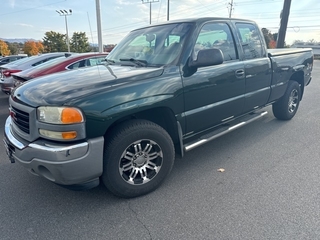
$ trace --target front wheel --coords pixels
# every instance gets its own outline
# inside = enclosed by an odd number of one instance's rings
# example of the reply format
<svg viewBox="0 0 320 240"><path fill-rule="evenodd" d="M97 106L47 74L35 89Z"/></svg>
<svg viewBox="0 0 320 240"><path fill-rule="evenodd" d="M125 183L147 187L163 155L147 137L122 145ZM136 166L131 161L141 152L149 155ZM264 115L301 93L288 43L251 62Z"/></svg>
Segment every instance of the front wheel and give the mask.
<svg viewBox="0 0 320 240"><path fill-rule="evenodd" d="M168 133L160 126L149 121L143 120L131 120L116 127L111 133L106 135L106 142L104 156L104 166L102 180L106 187L115 195L127 198L136 197L151 192L160 185L171 170L174 162L174 145Z"/></svg>
<svg viewBox="0 0 320 240"><path fill-rule="evenodd" d="M283 120L289 120L293 118L297 111L300 102L301 94L301 90L299 85L298 82L290 80L286 91L283 97L273 104L272 108L274 116L278 119Z"/></svg>

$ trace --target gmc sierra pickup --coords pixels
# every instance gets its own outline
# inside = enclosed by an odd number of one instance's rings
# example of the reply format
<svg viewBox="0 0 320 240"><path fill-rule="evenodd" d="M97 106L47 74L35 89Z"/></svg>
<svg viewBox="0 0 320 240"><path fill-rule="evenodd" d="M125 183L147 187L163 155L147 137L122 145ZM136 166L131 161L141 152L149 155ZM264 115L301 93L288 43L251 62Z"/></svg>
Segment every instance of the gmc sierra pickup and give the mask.
<svg viewBox="0 0 320 240"><path fill-rule="evenodd" d="M172 168L176 156L182 157L184 153L222 135L260 118L267 113L262 109L271 103L274 116L281 120L290 120L296 113L306 87L310 82L313 63L313 54L311 49L283 49L267 50L263 35L255 22L249 20L214 18L200 18L166 22L134 30L124 38L108 56L105 64L46 76L30 81L15 89L9 98L10 114L6 121L4 142L11 162L17 161L32 173L60 185L70 187L95 187L102 181L110 192L121 197L136 197L147 193L155 189L161 184Z"/></svg>

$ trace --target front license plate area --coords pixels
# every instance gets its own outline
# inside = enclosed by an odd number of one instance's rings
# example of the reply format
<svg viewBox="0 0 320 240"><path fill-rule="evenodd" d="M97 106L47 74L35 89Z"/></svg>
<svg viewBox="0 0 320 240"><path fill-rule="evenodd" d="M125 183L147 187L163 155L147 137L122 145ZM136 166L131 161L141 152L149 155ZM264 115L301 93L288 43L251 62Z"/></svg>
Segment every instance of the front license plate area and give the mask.
<svg viewBox="0 0 320 240"><path fill-rule="evenodd" d="M6 139L3 139L4 144L6 152L7 155L11 163L15 163L15 158L14 160L13 154L15 151L14 145L13 147Z"/></svg>

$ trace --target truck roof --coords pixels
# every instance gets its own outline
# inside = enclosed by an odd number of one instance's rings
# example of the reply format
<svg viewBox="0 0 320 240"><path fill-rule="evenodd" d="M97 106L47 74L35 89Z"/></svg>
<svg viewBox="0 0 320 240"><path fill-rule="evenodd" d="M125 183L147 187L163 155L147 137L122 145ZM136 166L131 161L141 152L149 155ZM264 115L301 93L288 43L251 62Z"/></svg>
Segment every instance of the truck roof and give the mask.
<svg viewBox="0 0 320 240"><path fill-rule="evenodd" d="M178 23L190 23L201 24L205 22L212 21L222 20L225 21L243 21L248 22L255 23L255 21L245 19L233 18L212 17L204 17L202 18L189 18L173 20L168 21L164 22L157 23L142 27L137 28L133 30L141 29L150 27L163 25L167 24Z"/></svg>

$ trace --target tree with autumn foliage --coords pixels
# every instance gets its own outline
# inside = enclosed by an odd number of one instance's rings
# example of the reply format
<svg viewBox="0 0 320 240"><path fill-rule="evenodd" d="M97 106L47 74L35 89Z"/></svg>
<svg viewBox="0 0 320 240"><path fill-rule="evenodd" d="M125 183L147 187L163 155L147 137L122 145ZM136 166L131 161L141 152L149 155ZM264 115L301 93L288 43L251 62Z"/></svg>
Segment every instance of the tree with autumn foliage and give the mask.
<svg viewBox="0 0 320 240"><path fill-rule="evenodd" d="M268 48L273 49L275 49L277 45L277 42L276 41L272 39L272 41L271 39L268 45Z"/></svg>
<svg viewBox="0 0 320 240"><path fill-rule="evenodd" d="M266 28L262 28L261 30L265 39L265 41L268 49L269 47L270 49L270 42L272 42L271 45L272 47L273 45L272 39L274 42L273 35L270 31L270 30Z"/></svg>
<svg viewBox="0 0 320 240"><path fill-rule="evenodd" d="M30 56L34 55L38 55L38 54L43 52L44 50L44 48L41 42L30 41L26 41L28 42L25 42L23 49L24 53L28 54Z"/></svg>
<svg viewBox="0 0 320 240"><path fill-rule="evenodd" d="M38 49L39 53L43 53L44 51L44 47L41 41L37 41L36 44L36 45Z"/></svg>
<svg viewBox="0 0 320 240"><path fill-rule="evenodd" d="M7 44L2 40L0 40L0 55L2 56L6 56L10 55L10 51Z"/></svg>

